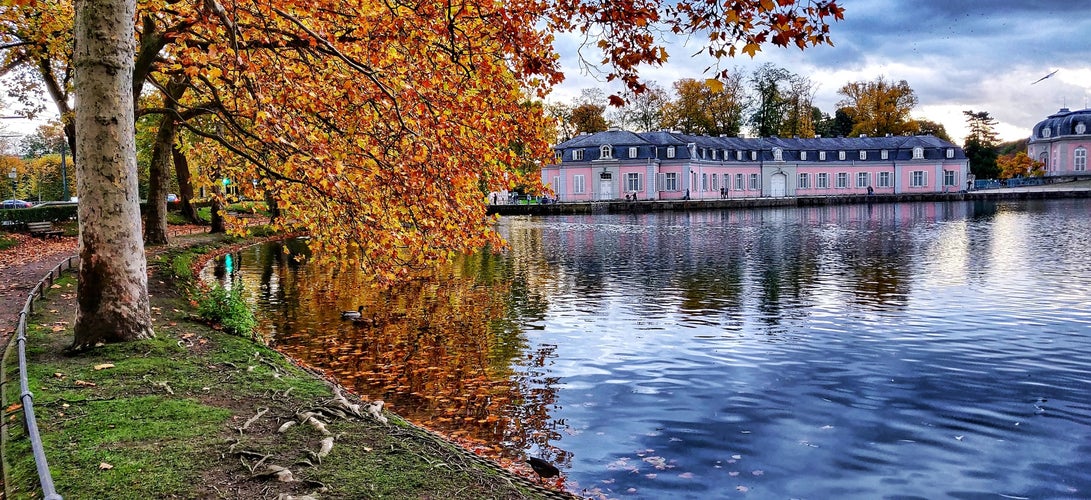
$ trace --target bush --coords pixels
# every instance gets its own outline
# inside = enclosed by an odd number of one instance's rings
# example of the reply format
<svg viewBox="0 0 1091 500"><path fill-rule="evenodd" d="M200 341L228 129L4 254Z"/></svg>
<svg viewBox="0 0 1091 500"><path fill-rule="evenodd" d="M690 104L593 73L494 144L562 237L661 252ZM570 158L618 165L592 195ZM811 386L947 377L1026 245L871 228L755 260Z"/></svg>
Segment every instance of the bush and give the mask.
<svg viewBox="0 0 1091 500"><path fill-rule="evenodd" d="M230 291L217 283L213 288L203 293L198 300L198 312L202 318L211 322L220 324L226 332L236 335L254 339L253 333L257 323L253 313L242 297L242 289L241 284L236 284Z"/></svg>
<svg viewBox="0 0 1091 500"><path fill-rule="evenodd" d="M23 209L0 209L0 221L11 221L20 223L49 221L50 222L60 222L77 219L77 204L64 204L62 205L53 205Z"/></svg>

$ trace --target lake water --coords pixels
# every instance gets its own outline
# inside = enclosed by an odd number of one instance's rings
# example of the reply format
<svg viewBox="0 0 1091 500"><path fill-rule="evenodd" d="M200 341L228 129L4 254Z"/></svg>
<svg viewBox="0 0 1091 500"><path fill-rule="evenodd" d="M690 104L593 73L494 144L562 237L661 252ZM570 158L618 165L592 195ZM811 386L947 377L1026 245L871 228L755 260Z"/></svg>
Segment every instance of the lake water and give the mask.
<svg viewBox="0 0 1091 500"><path fill-rule="evenodd" d="M512 244L506 253L470 256L429 282L410 283L386 293L370 289L360 276L286 258L278 245L249 248L218 264L217 273L245 286L275 347L329 373L367 397L385 399L396 412L488 449L503 461L538 455L560 465L574 494L612 498L1091 498L1091 200L1056 201L848 205L808 208L504 218L500 229ZM364 304L365 322L342 322L338 312Z"/></svg>

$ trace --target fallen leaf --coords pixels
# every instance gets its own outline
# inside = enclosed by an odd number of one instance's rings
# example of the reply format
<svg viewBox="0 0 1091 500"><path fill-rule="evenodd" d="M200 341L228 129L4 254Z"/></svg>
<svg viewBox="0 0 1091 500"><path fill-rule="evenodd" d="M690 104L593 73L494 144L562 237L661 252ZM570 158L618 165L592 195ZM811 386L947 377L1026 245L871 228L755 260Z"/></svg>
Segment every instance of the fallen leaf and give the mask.
<svg viewBox="0 0 1091 500"><path fill-rule="evenodd" d="M63 326L57 325L52 327L51 328L52 332L60 332L65 330L65 327Z"/></svg>
<svg viewBox="0 0 1091 500"><path fill-rule="evenodd" d="M53 289L57 289L62 288L61 286L57 284L54 284L49 288Z"/></svg>
<svg viewBox="0 0 1091 500"><path fill-rule="evenodd" d="M56 372L52 375L56 378L64 378L65 375L63 373L59 372Z"/></svg>
<svg viewBox="0 0 1091 500"><path fill-rule="evenodd" d="M74 384L78 387L95 387L96 385L95 383L87 381L80 380L76 380Z"/></svg>
<svg viewBox="0 0 1091 500"><path fill-rule="evenodd" d="M94 370L101 370L105 369L114 368L115 366L114 364L110 363L102 363L104 364L100 364L93 366Z"/></svg>
<svg viewBox="0 0 1091 500"><path fill-rule="evenodd" d="M100 470L109 470L114 468L114 466L110 464L105 462L101 462L98 466Z"/></svg>

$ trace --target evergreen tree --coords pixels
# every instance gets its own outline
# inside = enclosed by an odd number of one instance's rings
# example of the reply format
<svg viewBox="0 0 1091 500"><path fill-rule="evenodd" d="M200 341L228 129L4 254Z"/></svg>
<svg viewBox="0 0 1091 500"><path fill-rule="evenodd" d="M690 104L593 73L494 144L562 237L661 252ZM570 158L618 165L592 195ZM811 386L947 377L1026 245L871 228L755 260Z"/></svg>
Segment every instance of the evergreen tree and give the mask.
<svg viewBox="0 0 1091 500"><path fill-rule="evenodd" d="M989 179L996 178L1001 172L997 165L998 149L998 140L994 128L997 122L986 111L978 112L969 110L963 112L966 117L970 130L963 148L968 159L971 173L979 179Z"/></svg>

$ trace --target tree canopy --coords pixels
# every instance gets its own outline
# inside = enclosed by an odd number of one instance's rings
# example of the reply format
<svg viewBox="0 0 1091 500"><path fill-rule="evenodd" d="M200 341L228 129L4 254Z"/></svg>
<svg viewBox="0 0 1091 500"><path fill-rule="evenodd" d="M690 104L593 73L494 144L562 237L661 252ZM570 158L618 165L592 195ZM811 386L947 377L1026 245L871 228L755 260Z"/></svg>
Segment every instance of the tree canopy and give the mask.
<svg viewBox="0 0 1091 500"><path fill-rule="evenodd" d="M837 92L845 97L837 105L844 109L854 124L850 134L854 136L864 134L871 136L881 136L886 134L901 135L908 133L917 133L919 126L910 115L912 109L918 102L915 93L906 81L888 82L883 76L871 81L860 81L847 83Z"/></svg>

